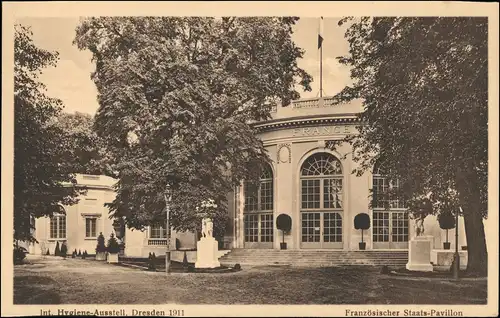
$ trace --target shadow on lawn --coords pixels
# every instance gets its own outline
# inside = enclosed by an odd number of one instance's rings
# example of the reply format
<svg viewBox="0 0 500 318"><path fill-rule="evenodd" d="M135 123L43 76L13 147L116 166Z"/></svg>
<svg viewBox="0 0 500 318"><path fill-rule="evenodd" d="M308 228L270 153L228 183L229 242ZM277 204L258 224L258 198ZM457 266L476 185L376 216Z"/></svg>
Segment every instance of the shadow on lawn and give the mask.
<svg viewBox="0 0 500 318"><path fill-rule="evenodd" d="M19 276L14 278L14 304L60 304L61 300L59 294L52 287L57 283L52 279L47 277L33 276Z"/></svg>

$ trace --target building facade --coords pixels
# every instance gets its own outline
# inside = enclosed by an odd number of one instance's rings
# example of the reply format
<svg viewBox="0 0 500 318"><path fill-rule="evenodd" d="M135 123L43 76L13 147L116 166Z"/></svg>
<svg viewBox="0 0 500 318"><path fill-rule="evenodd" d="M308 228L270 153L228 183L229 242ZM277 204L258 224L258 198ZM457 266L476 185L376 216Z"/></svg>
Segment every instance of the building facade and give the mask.
<svg viewBox="0 0 500 318"><path fill-rule="evenodd" d="M292 230L284 236L288 249L358 250L361 239L361 230L354 230L354 217L361 212L370 215L371 226L362 236L368 250L403 250L408 248L408 242L414 235L414 224L402 200L388 199L389 210L380 204L370 207L370 188L376 193L398 185L388 183L383 174L383 167L376 167L360 176L351 173L357 164L352 160L352 150L349 144L343 143L334 147L329 147L332 142L343 139L347 135L356 134L358 121L356 114L363 111L361 102L333 106L333 98L299 99L287 107L279 107L272 112L272 118L268 121L256 123L256 127L272 162L263 172L259 189L249 189L244 182L235 192L231 208L232 225L231 236L225 238L231 248L270 248L279 249L284 235L276 229L275 222L278 214L288 214L292 220ZM433 236L433 249L442 249L446 234L439 226L435 216L428 216L424 221L425 235ZM466 242L463 221L459 220L459 246L465 246ZM449 230L449 236L452 250L454 247L454 230Z"/></svg>
<svg viewBox="0 0 500 318"><path fill-rule="evenodd" d="M75 250L94 255L98 236L101 232L107 241L112 232L120 242L124 242L123 256L132 257L147 257L151 251L158 255L164 254L167 246L167 230L161 226L147 227L143 231L129 229L117 222L111 217L109 209L106 205L114 200L116 194L113 187L117 180L107 176L99 175L80 175L76 176L77 184L88 189L87 193L81 196L79 201L76 205L62 207L65 213L56 214L51 217L38 218L35 222L35 237L39 243L30 245L28 251L33 254L48 254L53 255L57 244L66 243L69 253ZM196 245L195 234L172 231L171 249L178 247L185 249L194 249Z"/></svg>
<svg viewBox="0 0 500 318"><path fill-rule="evenodd" d="M380 205L370 206L370 188L375 194L398 184L389 184L383 174L383 167L376 167L360 176L350 173L357 165L352 159L352 150L347 142L330 148L330 143L356 133L357 113L363 111L361 103L352 103L333 106L332 98L317 98L294 101L290 106L275 109L270 120L254 123L272 162L262 173L259 187L252 189L244 181L228 198L230 219L222 245L224 249L279 249L284 235L276 227L276 217L281 214L288 214L292 220L292 230L284 236L288 249L318 249L328 251L342 250L347 251L358 250L362 232L354 229L354 217L361 212L370 215L370 229L365 231L363 237L367 250L404 250L408 248L408 242L414 235L414 223L402 201L388 197L389 211ZM66 214L36 220L36 237L40 244L30 247L31 253L45 253L48 248L52 254L57 242L66 242L69 251L80 250L94 254L97 237L101 231L106 238L113 232L125 243L124 255L131 257L147 257L150 251L162 256L167 248L167 230L162 227L149 227L142 231L126 229L114 223L105 204L113 201L115 196L113 186L116 180L105 176L77 175L78 184L86 186L89 190L75 206L64 207ZM428 216L424 221L425 235L433 236L433 249L442 249L446 233L440 229L436 217ZM197 236L193 233L177 233L173 230L169 248L196 249ZM466 245L463 219L459 219L459 247ZM455 246L455 230L449 230L451 249Z"/></svg>

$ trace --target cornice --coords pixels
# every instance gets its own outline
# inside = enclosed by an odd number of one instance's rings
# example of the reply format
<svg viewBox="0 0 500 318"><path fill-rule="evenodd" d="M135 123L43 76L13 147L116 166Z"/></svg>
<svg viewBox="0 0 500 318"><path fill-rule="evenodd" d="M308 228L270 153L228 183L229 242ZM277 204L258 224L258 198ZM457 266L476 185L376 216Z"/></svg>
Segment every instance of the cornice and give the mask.
<svg viewBox="0 0 500 318"><path fill-rule="evenodd" d="M253 127L259 132L291 128L296 127L303 127L320 125L333 124L343 124L358 123L362 121L354 114L335 114L333 115L313 115L293 117L274 119L262 122L254 123Z"/></svg>

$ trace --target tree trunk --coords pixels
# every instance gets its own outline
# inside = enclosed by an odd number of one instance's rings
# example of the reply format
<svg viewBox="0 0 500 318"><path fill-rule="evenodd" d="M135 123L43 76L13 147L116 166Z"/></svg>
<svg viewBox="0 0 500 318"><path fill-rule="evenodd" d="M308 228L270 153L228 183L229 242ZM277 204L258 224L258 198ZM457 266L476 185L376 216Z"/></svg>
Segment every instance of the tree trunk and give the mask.
<svg viewBox="0 0 500 318"><path fill-rule="evenodd" d="M482 208L484 209L484 204L481 200L481 189L479 180L473 169L462 169L457 180L458 191L460 195L460 203L463 210L463 217L466 236L468 260L467 263L467 272L483 276L487 276L487 262L488 264L486 241L483 221Z"/></svg>
<svg viewBox="0 0 500 318"><path fill-rule="evenodd" d="M472 211L464 212L464 221L466 236L468 256L467 268L467 272L483 275L487 275L487 252L484 228L482 217L478 212Z"/></svg>

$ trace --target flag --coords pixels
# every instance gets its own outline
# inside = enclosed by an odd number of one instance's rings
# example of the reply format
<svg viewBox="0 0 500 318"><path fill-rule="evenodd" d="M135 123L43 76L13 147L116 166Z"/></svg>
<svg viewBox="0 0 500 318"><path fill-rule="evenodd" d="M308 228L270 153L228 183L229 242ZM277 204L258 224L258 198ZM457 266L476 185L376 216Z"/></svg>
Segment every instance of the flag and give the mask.
<svg viewBox="0 0 500 318"><path fill-rule="evenodd" d="M323 17L320 17L320 25L318 35L318 48L319 50L322 46L323 38L322 34L323 32Z"/></svg>

